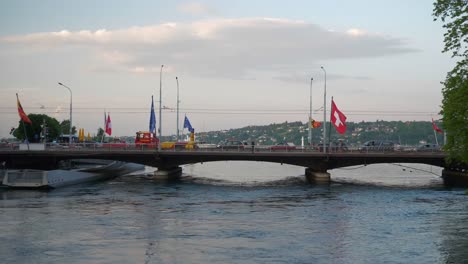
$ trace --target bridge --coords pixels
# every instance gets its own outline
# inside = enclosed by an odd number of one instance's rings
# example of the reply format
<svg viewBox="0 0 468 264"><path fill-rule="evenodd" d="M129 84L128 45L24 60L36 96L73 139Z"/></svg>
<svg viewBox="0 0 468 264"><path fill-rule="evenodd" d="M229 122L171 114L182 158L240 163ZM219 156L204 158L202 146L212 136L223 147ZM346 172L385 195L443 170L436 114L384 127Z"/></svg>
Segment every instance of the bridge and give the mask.
<svg viewBox="0 0 468 264"><path fill-rule="evenodd" d="M442 167L446 167L445 159L447 155L442 152L412 152L400 151L378 152L362 152L354 151L326 153L314 151L285 151L273 152L252 150L219 150L215 149L205 150L165 150L161 151L153 150L119 149L67 149L36 151L16 150L0 150L0 163L7 168L55 169L60 161L72 159L98 159L115 160L142 164L158 168L157 175L162 176L181 172L180 165L218 161L240 160L245 161L260 161L294 165L306 167L305 174L309 180L329 179L328 170L343 167L381 163L420 163Z"/></svg>

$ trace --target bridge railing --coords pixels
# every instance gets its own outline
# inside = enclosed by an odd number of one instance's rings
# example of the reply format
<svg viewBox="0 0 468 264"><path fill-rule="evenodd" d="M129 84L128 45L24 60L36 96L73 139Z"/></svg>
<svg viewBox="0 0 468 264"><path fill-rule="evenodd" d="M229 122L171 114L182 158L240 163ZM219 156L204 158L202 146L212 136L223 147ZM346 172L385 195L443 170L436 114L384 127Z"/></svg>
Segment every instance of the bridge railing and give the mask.
<svg viewBox="0 0 468 264"><path fill-rule="evenodd" d="M202 152L207 151L211 152L215 151L224 152L252 152L256 153L277 152L314 152L316 153L323 152L323 146L289 146L267 145L250 145L228 146L217 146L213 144L206 144L201 147L195 147L195 149L187 149L175 146L169 149L164 149L161 151L197 151ZM80 143L68 144L48 143L44 145L44 149L50 151L58 150L59 151L69 150L78 151L123 151L127 150L132 151L157 151L157 146L153 144L116 143ZM327 153L379 153L402 152L442 152L439 150L419 150L415 147L406 147L375 149L369 148L365 149L358 147L345 147L334 146L325 148ZM0 151L6 151L19 150L19 143L0 144Z"/></svg>

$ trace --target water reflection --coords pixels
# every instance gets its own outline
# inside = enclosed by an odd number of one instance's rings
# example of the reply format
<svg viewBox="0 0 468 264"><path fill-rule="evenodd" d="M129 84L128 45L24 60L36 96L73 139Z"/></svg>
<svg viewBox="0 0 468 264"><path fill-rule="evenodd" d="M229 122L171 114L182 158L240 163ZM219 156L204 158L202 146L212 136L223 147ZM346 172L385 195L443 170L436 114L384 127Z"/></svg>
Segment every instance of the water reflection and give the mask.
<svg viewBox="0 0 468 264"><path fill-rule="evenodd" d="M128 176L90 185L80 185L49 191L17 190L0 189L0 262L13 263L250 263L462 263L468 260L466 249L468 245L468 200L461 190L448 190L438 186L420 188L420 183L409 188L352 184L336 182L329 185L308 185L296 168L281 176L276 168L265 165L256 173L249 171L249 182L239 182L224 171L222 179L220 172L197 168L177 182L155 182L143 176ZM350 174L349 178L372 179L376 182L386 180L378 177L387 167L383 166L374 171L368 169L364 176ZM270 181L258 180L262 175L269 175ZM423 176L422 182L432 178L429 174ZM275 181L283 183L279 185L270 185ZM347 176L334 174L338 178ZM242 170L232 173L238 175Z"/></svg>

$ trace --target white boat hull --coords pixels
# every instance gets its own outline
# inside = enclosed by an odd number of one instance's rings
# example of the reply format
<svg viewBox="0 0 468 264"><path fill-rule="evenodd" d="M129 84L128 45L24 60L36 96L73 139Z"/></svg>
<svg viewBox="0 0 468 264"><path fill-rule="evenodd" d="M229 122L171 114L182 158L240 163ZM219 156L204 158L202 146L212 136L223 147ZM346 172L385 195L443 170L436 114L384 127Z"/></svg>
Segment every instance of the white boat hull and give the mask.
<svg viewBox="0 0 468 264"><path fill-rule="evenodd" d="M41 170L30 170L26 169L22 170L4 170L2 184L9 187L20 188L54 188L81 183L111 179L120 176L144 169L144 165L115 161L110 161L95 160L83 162L88 166L82 166L82 168L72 169L61 169L45 171Z"/></svg>

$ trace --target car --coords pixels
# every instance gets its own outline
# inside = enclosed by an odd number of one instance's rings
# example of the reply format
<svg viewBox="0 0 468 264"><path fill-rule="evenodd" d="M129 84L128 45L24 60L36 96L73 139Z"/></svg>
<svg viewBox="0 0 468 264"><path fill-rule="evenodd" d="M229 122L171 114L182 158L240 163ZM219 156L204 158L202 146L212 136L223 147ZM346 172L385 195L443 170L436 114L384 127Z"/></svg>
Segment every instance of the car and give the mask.
<svg viewBox="0 0 468 264"><path fill-rule="evenodd" d="M395 149L394 143L392 141L380 140L372 140L366 142L358 148L361 152L366 151L394 151Z"/></svg>
<svg viewBox="0 0 468 264"><path fill-rule="evenodd" d="M325 145L327 151L332 152L341 152L348 151L348 148L345 142L340 141L338 142L331 142L331 144L327 143ZM319 143L317 146L317 150L321 152L323 152L323 143Z"/></svg>
<svg viewBox="0 0 468 264"><path fill-rule="evenodd" d="M225 150L243 150L248 148L251 146L246 142L238 140L227 140L220 142L217 146L217 148Z"/></svg>
<svg viewBox="0 0 468 264"><path fill-rule="evenodd" d="M425 144L419 145L416 149L416 151L421 152L430 152L441 151L441 147L439 145L435 144L431 144L427 143L429 144Z"/></svg>
<svg viewBox="0 0 468 264"><path fill-rule="evenodd" d="M290 151L295 150L297 149L295 145L293 143L289 143L281 142L282 143L277 143L277 144L270 147L270 150L273 151Z"/></svg>

